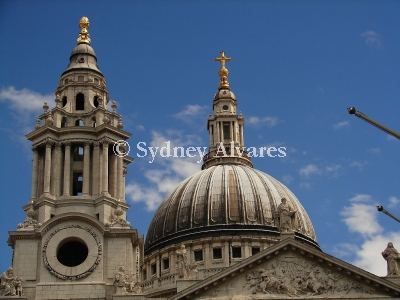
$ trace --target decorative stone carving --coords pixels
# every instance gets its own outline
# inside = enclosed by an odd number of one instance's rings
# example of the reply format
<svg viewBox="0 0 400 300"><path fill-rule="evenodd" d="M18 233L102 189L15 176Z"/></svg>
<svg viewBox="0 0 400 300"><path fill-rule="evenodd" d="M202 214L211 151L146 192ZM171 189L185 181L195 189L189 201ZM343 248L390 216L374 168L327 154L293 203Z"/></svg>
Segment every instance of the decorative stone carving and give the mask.
<svg viewBox="0 0 400 300"><path fill-rule="evenodd" d="M382 252L383 259L384 258L387 262L387 275L400 275L400 270L399 265L400 255L396 249L394 247L392 242L389 242L386 249Z"/></svg>
<svg viewBox="0 0 400 300"><path fill-rule="evenodd" d="M252 294L285 294L290 297L310 297L320 295L326 297L339 294L345 295L352 291L359 293L370 294L372 293L371 289L367 288L356 282L348 278L341 280L343 276L333 274L331 271L317 265L309 263L305 261L300 261L294 257L286 257L283 259L279 259L273 262L269 268L260 268L246 274L246 281L243 286L245 289L250 290Z"/></svg>
<svg viewBox="0 0 400 300"><path fill-rule="evenodd" d="M133 279L129 281L130 277L129 275L125 273L125 269L121 266L118 271L114 276L114 281L113 283L116 287L116 293L117 295L126 294L138 294L142 293L142 289L139 283L135 278L131 278Z"/></svg>
<svg viewBox="0 0 400 300"><path fill-rule="evenodd" d="M177 269L179 278L191 279L195 278L195 274L198 272L196 268L197 268L197 264L189 264L188 262L188 258L185 246L183 243L180 250L176 250L177 260L176 265L177 263Z"/></svg>
<svg viewBox="0 0 400 300"><path fill-rule="evenodd" d="M88 277L98 266L101 260L102 254L102 245L99 238L95 232L90 228L85 226L72 224L70 225L65 225L54 230L48 237L45 241L42 250L42 254L44 265L49 271L52 274L56 277L60 279L67 280L77 280ZM71 268L60 265L56 260L56 253L51 253L48 256L47 250L49 243L53 243L56 247L58 242L57 238L53 240L51 239L60 232L69 228L75 228L82 232L75 233L76 236L82 239L85 239L86 243L88 243L88 248L92 249L97 247L97 251L93 252L98 255L88 256L87 260L90 266L88 269L83 263L77 267ZM85 232L89 233L93 239L87 239ZM44 234L48 231L44 230L43 233Z"/></svg>
<svg viewBox="0 0 400 300"><path fill-rule="evenodd" d="M121 217L123 214L124 213L120 205L120 199L118 199L117 206L115 210L114 208L113 214L109 223L106 223L105 226L110 227L126 227L130 228L130 222L127 221Z"/></svg>
<svg viewBox="0 0 400 300"><path fill-rule="evenodd" d="M38 229L42 224L37 221L33 219L36 214L35 210L34 209L34 203L32 199L29 209L26 212L26 216L27 216L25 221L17 225L18 230L31 230Z"/></svg>
<svg viewBox="0 0 400 300"><path fill-rule="evenodd" d="M22 278L15 275L12 268L10 268L0 276L0 291L2 296L24 296L22 284Z"/></svg>
<svg viewBox="0 0 400 300"><path fill-rule="evenodd" d="M47 101L46 103L45 101L43 107L44 113L48 113L47 112L49 108Z"/></svg>
<svg viewBox="0 0 400 300"><path fill-rule="evenodd" d="M46 119L46 124L49 125L53 125L54 121L54 120L51 113L49 113Z"/></svg>
<svg viewBox="0 0 400 300"><path fill-rule="evenodd" d="M110 119L106 114L103 119L103 123L106 124L110 123Z"/></svg>
<svg viewBox="0 0 400 300"><path fill-rule="evenodd" d="M41 128L40 127L40 119L38 118L37 117L36 122L34 128L37 129Z"/></svg>
<svg viewBox="0 0 400 300"><path fill-rule="evenodd" d="M118 129L122 129L123 127L122 119L121 116L118 120L117 127Z"/></svg>
<svg viewBox="0 0 400 300"><path fill-rule="evenodd" d="M116 110L118 106L117 105L115 100L113 100L112 103L111 107L112 107L113 112L116 113Z"/></svg>
<svg viewBox="0 0 400 300"><path fill-rule="evenodd" d="M56 93L56 97L55 101L56 103L56 107L60 108L61 106L62 100L61 102L60 94L58 93Z"/></svg>
<svg viewBox="0 0 400 300"><path fill-rule="evenodd" d="M277 217L279 221L278 223L280 232L293 232L294 227L293 224L293 220L296 213L296 211L291 209L287 202L286 198L282 198L281 200L281 204L278 206L277 211Z"/></svg>

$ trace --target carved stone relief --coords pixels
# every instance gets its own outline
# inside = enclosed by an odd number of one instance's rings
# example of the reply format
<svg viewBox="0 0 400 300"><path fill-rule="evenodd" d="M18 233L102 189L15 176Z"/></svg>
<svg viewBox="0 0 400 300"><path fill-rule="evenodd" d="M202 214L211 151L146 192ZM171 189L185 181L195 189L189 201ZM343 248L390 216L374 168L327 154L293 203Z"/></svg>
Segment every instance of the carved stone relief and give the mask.
<svg viewBox="0 0 400 300"><path fill-rule="evenodd" d="M215 287L193 299L249 299L284 298L347 298L366 298L383 294L371 286L363 283L352 278L351 276L340 273L324 265L319 265L313 261L299 257L288 255L283 256L255 267Z"/></svg>
<svg viewBox="0 0 400 300"><path fill-rule="evenodd" d="M21 297L25 295L24 294L22 284L23 279L22 278L15 275L12 268L9 268L8 270L1 275L0 276L0 295L4 297L10 297L17 296Z"/></svg>
<svg viewBox="0 0 400 300"><path fill-rule="evenodd" d="M114 281L113 283L116 288L116 293L114 293L118 295L129 294L141 294L142 292L142 288L140 284L136 279L134 276L129 276L125 271L124 267L120 266L119 270L114 276Z"/></svg>

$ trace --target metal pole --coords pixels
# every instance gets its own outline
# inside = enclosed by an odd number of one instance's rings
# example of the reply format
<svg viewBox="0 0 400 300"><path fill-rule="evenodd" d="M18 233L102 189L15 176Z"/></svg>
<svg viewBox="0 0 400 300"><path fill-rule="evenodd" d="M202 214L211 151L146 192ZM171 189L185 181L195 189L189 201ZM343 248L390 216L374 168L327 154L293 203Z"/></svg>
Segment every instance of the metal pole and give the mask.
<svg viewBox="0 0 400 300"><path fill-rule="evenodd" d="M400 223L400 219L390 213L383 208L383 206L377 206L377 210L382 212L389 216L395 220Z"/></svg>

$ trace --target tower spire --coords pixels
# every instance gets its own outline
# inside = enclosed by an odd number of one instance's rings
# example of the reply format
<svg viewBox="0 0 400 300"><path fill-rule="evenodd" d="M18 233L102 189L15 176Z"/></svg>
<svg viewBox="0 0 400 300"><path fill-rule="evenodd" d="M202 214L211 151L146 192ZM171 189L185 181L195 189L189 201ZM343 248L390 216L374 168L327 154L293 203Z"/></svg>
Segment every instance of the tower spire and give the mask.
<svg viewBox="0 0 400 300"><path fill-rule="evenodd" d="M79 36L77 40L78 44L83 43L90 44L91 40L89 36L90 36L87 30L90 26L88 17L83 16L80 20L79 26L81 29Z"/></svg>
<svg viewBox="0 0 400 300"><path fill-rule="evenodd" d="M214 97L213 106L214 115L210 115L207 122L207 128L209 132L209 152L204 158L202 170L215 165L226 164L239 164L253 167L250 156L248 156L244 146L243 130L244 126L244 119L241 114L237 116L237 103L235 95L230 89L228 78L229 71L225 67L226 61L231 61L232 57L226 57L224 51L221 51L221 56L214 59L221 62L221 68L218 73L221 76L218 90Z"/></svg>
<svg viewBox="0 0 400 300"><path fill-rule="evenodd" d="M229 83L227 77L229 73L228 69L226 69L225 65L226 61L230 61L233 59L230 57L226 57L224 51L221 51L221 56L217 58L215 58L215 61L217 61L221 62L221 68L218 73L220 76L219 90L220 89L224 88L226 89L230 89Z"/></svg>

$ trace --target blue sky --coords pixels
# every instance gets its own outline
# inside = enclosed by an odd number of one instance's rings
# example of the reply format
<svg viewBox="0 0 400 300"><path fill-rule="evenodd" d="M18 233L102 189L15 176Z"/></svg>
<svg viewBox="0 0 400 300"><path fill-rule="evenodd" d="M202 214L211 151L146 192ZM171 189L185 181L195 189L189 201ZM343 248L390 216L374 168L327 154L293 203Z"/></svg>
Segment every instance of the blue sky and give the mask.
<svg viewBox="0 0 400 300"><path fill-rule="evenodd" d="M380 204L400 217L399 160L399 141L347 113L346 107L352 106L399 132L398 118L400 90L400 2L395 1L22 1L0 1L0 129L2 146L0 150L0 229L0 271L11 265L12 249L5 244L10 231L26 218L22 208L30 198L32 154L24 135L33 130L36 116L42 112L43 100L54 106L54 93L59 77L66 68L79 31L78 24L82 16L89 17L92 45L97 55L99 68L105 76L111 99L118 102L118 111L123 117L124 129L132 133L130 155L135 158L127 176L127 200L131 205L127 218L139 232L145 234L157 205L180 181L200 169L201 165L187 158L157 158L151 165L148 158L137 157L136 143L140 142L159 147L169 140L175 146L208 146L206 122L219 81L218 71L220 66L214 59L222 49L233 60L226 65L230 72L229 81L245 120L245 143L247 147L282 146L287 148L287 156L283 158L253 158L254 167L271 175L288 186L301 202L312 220L320 246L324 251L379 275L386 275L386 263L380 255L390 240L400 251L400 225L376 210L375 205Z"/></svg>

